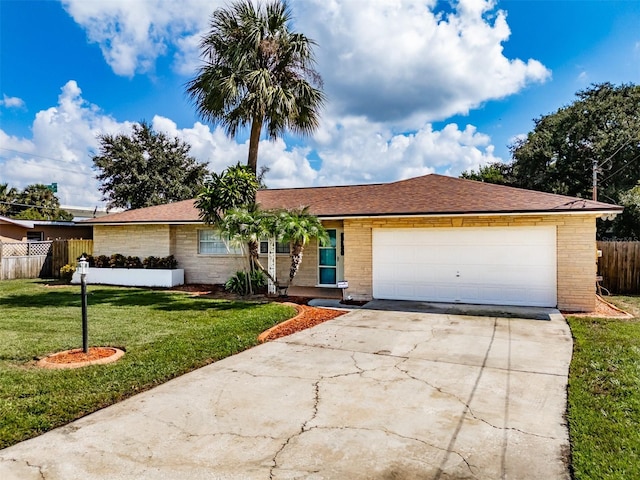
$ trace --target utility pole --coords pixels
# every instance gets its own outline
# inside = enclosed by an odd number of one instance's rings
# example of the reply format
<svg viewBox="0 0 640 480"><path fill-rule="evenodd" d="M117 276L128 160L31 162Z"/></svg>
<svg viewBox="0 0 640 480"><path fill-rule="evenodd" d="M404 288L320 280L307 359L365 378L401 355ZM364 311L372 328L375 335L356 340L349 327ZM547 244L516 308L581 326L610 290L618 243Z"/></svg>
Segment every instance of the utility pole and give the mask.
<svg viewBox="0 0 640 480"><path fill-rule="evenodd" d="M593 161L592 183L592 197L593 201L597 201L597 184L598 166L598 162L597 158L594 158Z"/></svg>

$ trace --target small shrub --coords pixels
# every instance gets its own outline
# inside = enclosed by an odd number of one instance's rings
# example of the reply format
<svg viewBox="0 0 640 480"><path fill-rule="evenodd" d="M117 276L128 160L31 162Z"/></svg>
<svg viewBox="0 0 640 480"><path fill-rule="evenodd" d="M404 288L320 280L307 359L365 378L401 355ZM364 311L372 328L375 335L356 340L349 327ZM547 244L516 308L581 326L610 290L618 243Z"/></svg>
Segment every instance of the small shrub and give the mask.
<svg viewBox="0 0 640 480"><path fill-rule="evenodd" d="M109 261L109 266L112 268L124 268L125 266L126 258L124 255L118 254L112 254Z"/></svg>
<svg viewBox="0 0 640 480"><path fill-rule="evenodd" d="M254 270L250 275L253 288L254 292L261 291L267 287L267 278L265 274L260 270Z"/></svg>
<svg viewBox="0 0 640 480"><path fill-rule="evenodd" d="M153 256L148 256L150 257L146 257L143 261L144 268L150 269L154 269L158 268L158 263L159 259L158 258Z"/></svg>
<svg viewBox="0 0 640 480"><path fill-rule="evenodd" d="M69 264L67 264L60 268L60 279L65 282L70 283L72 279L72 277L76 269L76 267Z"/></svg>
<svg viewBox="0 0 640 480"><path fill-rule="evenodd" d="M143 268L142 262L141 261L139 257L135 256L127 256L124 265L127 268Z"/></svg>
<svg viewBox="0 0 640 480"><path fill-rule="evenodd" d="M262 271L257 270L252 272L247 277L247 273L243 271L237 271L235 275L230 278L225 284L225 288L226 290L239 295L248 295L250 292L247 278L249 278L251 285L251 290L254 293L263 292L267 284L267 280L266 277Z"/></svg>
<svg viewBox="0 0 640 480"><path fill-rule="evenodd" d="M151 269L173 269L177 268L178 263L174 256L170 254L170 256L160 258L152 256L146 257L143 262L144 268Z"/></svg>
<svg viewBox="0 0 640 480"><path fill-rule="evenodd" d="M178 264L177 260L175 259L173 255L169 255L169 256L161 258L159 264L160 262L161 267L159 268L169 269L173 269L177 268L177 264Z"/></svg>
<svg viewBox="0 0 640 480"><path fill-rule="evenodd" d="M110 259L108 256L104 255L99 255L101 256L94 257L94 266L97 268L108 268L110 265Z"/></svg>

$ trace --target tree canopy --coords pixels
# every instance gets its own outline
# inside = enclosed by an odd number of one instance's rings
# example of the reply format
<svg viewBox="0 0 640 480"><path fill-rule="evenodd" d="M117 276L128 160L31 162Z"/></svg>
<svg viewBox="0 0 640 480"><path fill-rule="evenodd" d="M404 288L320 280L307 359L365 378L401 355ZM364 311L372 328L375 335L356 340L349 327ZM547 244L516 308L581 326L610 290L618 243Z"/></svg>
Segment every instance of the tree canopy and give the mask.
<svg viewBox="0 0 640 480"><path fill-rule="evenodd" d="M526 188L588 198L592 197L592 174L594 161L598 161L598 199L607 202L618 202L622 193L634 187L640 177L640 87L633 85L614 86L609 83L602 83L578 92L576 102L553 113L536 119L534 130L511 146L513 176L518 185Z"/></svg>
<svg viewBox="0 0 640 480"><path fill-rule="evenodd" d="M304 135L309 134L318 128L319 120L319 111L324 101L320 76L314 69L315 62L312 49L316 43L304 35L291 30L292 13L283 0L273 0L266 4L260 3L256 5L249 0L237 0L225 8L219 8L212 15L209 32L203 37L200 45L204 62L194 79L187 83L187 93L194 103L199 114L205 119L222 124L228 135L234 137L240 128L250 126L248 165L255 174L257 170L257 159L260 136L264 125L269 139L275 139L287 130Z"/></svg>
<svg viewBox="0 0 640 480"><path fill-rule="evenodd" d="M220 174L213 172L206 180L203 187L197 197L195 205L200 211L200 218L208 224L219 225L225 213L230 210L243 208L254 209L256 194L260 186L259 181L249 167L238 164L227 168Z"/></svg>
<svg viewBox="0 0 640 480"><path fill-rule="evenodd" d="M302 260L304 247L311 238L318 238L321 243L326 243L328 236L319 219L309 213L307 209L297 210L260 210L256 203L256 195L260 183L249 167L238 164L226 169L220 174L213 173L207 181L196 201L195 206L199 209L202 220L218 229L222 237L237 245L248 247L249 263L251 268L260 270L276 284L282 283L273 277L261 263L259 257L259 241L274 237L278 241L288 242L292 245L289 285L298 271Z"/></svg>
<svg viewBox="0 0 640 480"><path fill-rule="evenodd" d="M98 136L100 144L100 154L93 157L94 166L99 171L97 178L101 183L100 191L109 208L116 208L134 209L194 198L202 186L207 171L205 163L199 163L189 155L190 145L177 138L170 138L163 133L154 131L149 124L144 121L135 125L131 134L103 135Z"/></svg>
<svg viewBox="0 0 640 480"><path fill-rule="evenodd" d="M18 219L31 220L69 221L73 219L73 215L66 211L60 208L60 202L56 195L46 186L42 184L35 184L29 185L20 191L13 187L9 187L7 183L0 184L0 215Z"/></svg>
<svg viewBox="0 0 640 480"><path fill-rule="evenodd" d="M635 187L640 179L640 86L629 84L615 86L609 83L602 83L578 92L576 101L536 120L533 130L510 146L513 160L507 164L498 162L482 167L477 171L463 172L460 177L542 191L585 198L593 198L593 172L595 167L597 175L597 199L605 202L627 205L626 211L612 222L600 222L599 227L599 236L635 237L640 239L640 210L631 202L626 202L628 192Z"/></svg>

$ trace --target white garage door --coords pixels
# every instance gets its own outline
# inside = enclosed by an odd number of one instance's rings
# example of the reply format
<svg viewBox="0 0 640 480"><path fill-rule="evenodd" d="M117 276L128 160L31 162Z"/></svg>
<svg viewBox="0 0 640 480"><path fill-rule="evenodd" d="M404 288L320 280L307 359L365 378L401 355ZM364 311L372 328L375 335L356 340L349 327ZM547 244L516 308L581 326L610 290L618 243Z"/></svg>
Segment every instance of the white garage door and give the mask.
<svg viewBox="0 0 640 480"><path fill-rule="evenodd" d="M373 229L373 297L380 299L388 299L508 305L539 306L555 307L557 303L556 290L556 227L437 228L427 229Z"/></svg>

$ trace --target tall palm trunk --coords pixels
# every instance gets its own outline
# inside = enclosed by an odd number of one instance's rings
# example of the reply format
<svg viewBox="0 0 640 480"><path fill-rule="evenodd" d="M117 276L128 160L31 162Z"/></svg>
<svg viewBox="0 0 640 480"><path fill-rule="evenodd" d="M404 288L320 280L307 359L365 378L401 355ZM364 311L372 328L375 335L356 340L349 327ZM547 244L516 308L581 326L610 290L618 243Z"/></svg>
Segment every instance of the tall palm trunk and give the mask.
<svg viewBox="0 0 640 480"><path fill-rule="evenodd" d="M257 175L257 167L258 151L261 131L263 123L263 117L254 117L251 124L251 128L249 144L249 149L247 165L249 166L255 175Z"/></svg>
<svg viewBox="0 0 640 480"><path fill-rule="evenodd" d="M289 284L291 284L293 279L296 275L300 267L302 260L303 255L304 245L300 243L293 243L292 247L291 258L291 263L289 275Z"/></svg>

